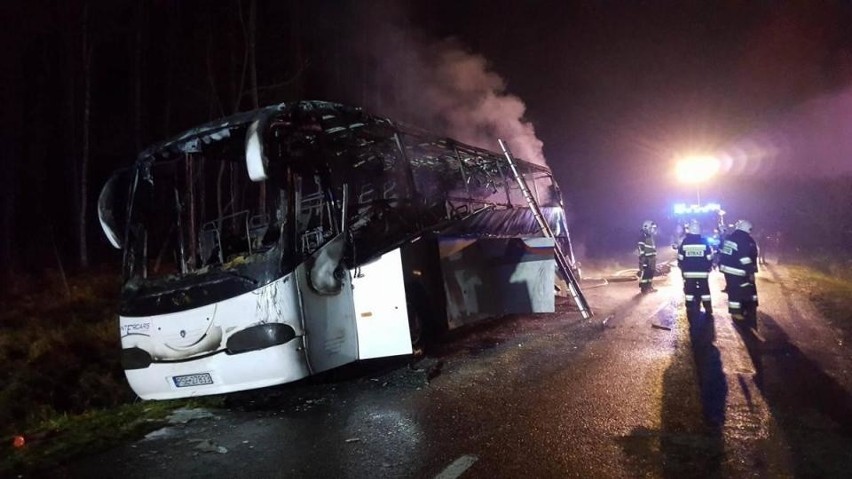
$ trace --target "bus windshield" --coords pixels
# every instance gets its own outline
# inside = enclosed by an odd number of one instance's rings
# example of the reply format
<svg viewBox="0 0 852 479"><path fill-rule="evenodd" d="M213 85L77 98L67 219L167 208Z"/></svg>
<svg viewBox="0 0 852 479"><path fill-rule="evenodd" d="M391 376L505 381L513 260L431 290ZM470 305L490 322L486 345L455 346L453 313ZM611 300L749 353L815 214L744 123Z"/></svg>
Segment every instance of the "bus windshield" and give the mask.
<svg viewBox="0 0 852 479"><path fill-rule="evenodd" d="M245 175L244 166L239 163L186 154L183 158L166 162L141 164L137 168L130 190L127 236L125 240L125 277L127 281L171 278L216 269L227 269L249 261L255 256L281 246L286 215L286 200L284 188L276 187L276 182L254 183Z"/></svg>

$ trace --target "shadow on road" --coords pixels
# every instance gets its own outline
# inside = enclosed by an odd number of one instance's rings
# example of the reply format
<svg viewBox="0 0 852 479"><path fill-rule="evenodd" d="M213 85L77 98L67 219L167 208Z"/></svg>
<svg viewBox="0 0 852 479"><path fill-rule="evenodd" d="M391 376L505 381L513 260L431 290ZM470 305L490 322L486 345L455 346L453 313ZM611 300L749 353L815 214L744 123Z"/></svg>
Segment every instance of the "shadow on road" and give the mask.
<svg viewBox="0 0 852 479"><path fill-rule="evenodd" d="M715 323L713 317L701 314L687 317L690 356L685 347L678 355L675 361L666 372L664 383L663 411L662 416L664 434L661 441L664 477L719 477L724 456L724 445L722 430L725 420L726 401L728 393L727 382L723 371L720 353L715 344ZM687 410L680 409L685 393L681 388L690 388L689 395L694 399L697 392L697 405L693 402ZM692 373L692 378L677 377ZM678 372L678 367L684 371Z"/></svg>
<svg viewBox="0 0 852 479"><path fill-rule="evenodd" d="M709 427L716 428L721 428L725 422L726 401L728 394L727 382L722 367L720 352L714 343L715 337L715 322L713 317L702 314L700 316L689 319L689 333L699 386L703 417Z"/></svg>
<svg viewBox="0 0 852 479"><path fill-rule="evenodd" d="M772 316L759 311L757 321L759 334L750 328L737 327L737 331L742 338L755 369L754 382L762 394L788 446L796 477L847 477L852 466L852 398L846 390L797 347Z"/></svg>
<svg viewBox="0 0 852 479"><path fill-rule="evenodd" d="M659 432L637 427L619 442L635 469L646 475L674 478L693 477L721 477L724 458L724 443L721 426L725 423L725 405L728 392L719 352L714 344L715 328L713 320L702 315L687 320L681 313L676 320L681 324L687 322L689 341L678 341L676 352L663 375L661 425Z"/></svg>

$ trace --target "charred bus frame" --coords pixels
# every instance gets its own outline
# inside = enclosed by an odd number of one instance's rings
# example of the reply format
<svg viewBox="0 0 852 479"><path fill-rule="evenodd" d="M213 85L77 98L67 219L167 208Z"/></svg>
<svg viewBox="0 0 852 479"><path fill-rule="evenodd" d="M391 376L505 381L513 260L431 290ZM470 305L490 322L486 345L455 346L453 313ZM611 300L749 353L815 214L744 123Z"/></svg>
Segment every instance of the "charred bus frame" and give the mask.
<svg viewBox="0 0 852 479"><path fill-rule="evenodd" d="M123 366L133 391L146 400L231 392L289 382L357 360L412 353L412 346L428 335L493 315L554 311L553 239L544 237L502 156L339 104L307 101L275 105L212 122L142 151L133 167L117 172L102 189L98 207L100 221L111 244L123 250L123 283L119 316ZM548 168L517 160L518 172L525 178L561 248L574 261L559 190Z"/></svg>

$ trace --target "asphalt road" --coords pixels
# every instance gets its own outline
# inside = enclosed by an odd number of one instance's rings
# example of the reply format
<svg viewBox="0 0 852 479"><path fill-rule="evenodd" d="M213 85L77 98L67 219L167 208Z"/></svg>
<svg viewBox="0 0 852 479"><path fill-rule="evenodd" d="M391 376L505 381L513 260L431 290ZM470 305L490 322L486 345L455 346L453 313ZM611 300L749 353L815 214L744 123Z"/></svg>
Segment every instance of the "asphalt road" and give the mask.
<svg viewBox="0 0 852 479"><path fill-rule="evenodd" d="M658 292L639 296L636 282L589 285L585 291L597 315L583 321L567 299L559 301L557 314L505 318L455 334L427 351L426 358L412 365L407 358L369 362L305 383L233 396L228 410L192 411L149 438L71 463L49 474L55 477L185 478L250 477L394 478L621 477L848 477L852 468L852 353L809 302L785 285L785 268L771 265L758 274L761 307L756 331L734 328L727 313L721 275L712 276L715 320L702 316L691 322L685 317L678 271L656 282Z"/></svg>

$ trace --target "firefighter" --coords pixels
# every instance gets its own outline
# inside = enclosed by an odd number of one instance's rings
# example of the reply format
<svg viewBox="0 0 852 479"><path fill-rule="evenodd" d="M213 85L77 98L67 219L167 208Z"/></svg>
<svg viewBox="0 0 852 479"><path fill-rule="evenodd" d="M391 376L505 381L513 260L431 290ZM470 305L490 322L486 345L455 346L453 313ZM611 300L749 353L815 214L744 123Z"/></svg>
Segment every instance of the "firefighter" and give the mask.
<svg viewBox="0 0 852 479"><path fill-rule="evenodd" d="M688 223L684 224L679 221L676 227L671 246L673 250L677 250L684 237L688 231Z"/></svg>
<svg viewBox="0 0 852 479"><path fill-rule="evenodd" d="M684 283L685 303L688 317L696 316L700 311L702 303L707 319L712 318L712 305L709 284L709 276L713 263L713 251L708 242L701 234L700 225L697 220L693 220L688 227L688 231L678 249L678 266L681 270Z"/></svg>
<svg viewBox="0 0 852 479"><path fill-rule="evenodd" d="M750 234L752 230L752 223L746 220L740 220L735 225L735 230L725 237L720 249L720 271L725 275L727 289L729 310L734 321L755 320L758 303L758 297L756 289L755 276L758 270L757 259L758 254L756 243Z"/></svg>
<svg viewBox="0 0 852 479"><path fill-rule="evenodd" d="M656 247L654 237L657 231L657 224L649 219L643 222L638 243L639 277L640 291L644 294L656 291L652 284L656 266Z"/></svg>

